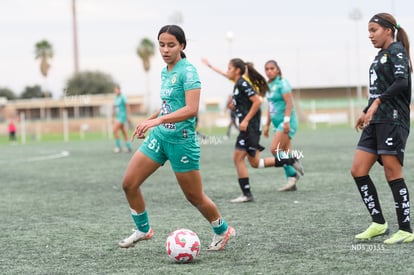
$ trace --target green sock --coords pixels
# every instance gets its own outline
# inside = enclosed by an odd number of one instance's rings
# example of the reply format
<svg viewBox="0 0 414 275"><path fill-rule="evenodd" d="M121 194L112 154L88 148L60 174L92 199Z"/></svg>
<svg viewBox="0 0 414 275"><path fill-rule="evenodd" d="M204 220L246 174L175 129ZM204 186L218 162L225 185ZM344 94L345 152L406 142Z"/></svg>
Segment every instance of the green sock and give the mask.
<svg viewBox="0 0 414 275"><path fill-rule="evenodd" d="M286 177L295 177L296 175L296 171L293 166L289 165L286 165L282 167L284 168Z"/></svg>
<svg viewBox="0 0 414 275"><path fill-rule="evenodd" d="M131 209L131 214L134 221L138 230L142 232L147 233L149 230L150 229L148 216L146 209L144 212L137 214L135 210Z"/></svg>
<svg viewBox="0 0 414 275"><path fill-rule="evenodd" d="M115 141L116 147L121 148L121 143L120 139L116 139Z"/></svg>
<svg viewBox="0 0 414 275"><path fill-rule="evenodd" d="M213 229L215 233L215 234L219 235L223 234L227 231L228 227L228 225L225 220L221 217L215 221L214 220L211 224Z"/></svg>
<svg viewBox="0 0 414 275"><path fill-rule="evenodd" d="M131 145L130 141L126 141L125 144L128 149L131 149Z"/></svg>

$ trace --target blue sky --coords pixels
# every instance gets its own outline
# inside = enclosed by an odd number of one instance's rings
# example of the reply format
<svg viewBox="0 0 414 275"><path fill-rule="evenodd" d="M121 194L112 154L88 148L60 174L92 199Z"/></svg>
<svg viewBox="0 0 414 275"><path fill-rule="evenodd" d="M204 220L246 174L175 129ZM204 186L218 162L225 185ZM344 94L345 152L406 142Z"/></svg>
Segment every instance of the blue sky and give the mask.
<svg viewBox="0 0 414 275"><path fill-rule="evenodd" d="M371 16L379 12L392 12L411 37L414 37L414 2L410 0L320 0L306 1L256 0L253 7L250 1L214 0L205 1L183 0L162 0L150 1L128 0L77 0L80 65L81 70L98 70L112 75L126 94L152 94L152 104L157 105L160 70L164 65L157 51L152 60L152 68L148 76L144 72L141 61L135 53L141 38L151 38L155 43L158 31L162 25L173 23L174 15L181 14L181 25L186 33L188 41L186 52L189 60L198 68L202 82L202 99L224 98L231 93L231 84L221 76L211 71L200 62L201 58L206 56L213 64L226 69L229 58L236 57L253 62L258 71L264 73L264 63L271 58L277 60L282 68L284 76L290 81L293 87L339 86L365 84L368 80L368 68L377 51L368 40L367 23ZM0 36L2 41L0 55L0 87L8 87L19 95L25 87L38 84L47 87L56 98L62 95L65 82L73 72L73 54L71 0L2 0L0 4ZM46 38L53 46L56 53L46 82L40 74L39 62L34 59L34 44ZM357 8L363 16L359 21L351 20L350 13ZM230 41L226 35L230 32L234 35Z"/></svg>

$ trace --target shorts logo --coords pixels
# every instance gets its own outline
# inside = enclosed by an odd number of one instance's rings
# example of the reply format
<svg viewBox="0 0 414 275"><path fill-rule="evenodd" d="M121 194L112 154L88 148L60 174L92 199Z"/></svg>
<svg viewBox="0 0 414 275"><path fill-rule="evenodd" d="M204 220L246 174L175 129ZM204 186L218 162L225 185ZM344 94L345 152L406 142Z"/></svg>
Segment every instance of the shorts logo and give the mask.
<svg viewBox="0 0 414 275"><path fill-rule="evenodd" d="M179 160L183 163L189 163L189 161L187 157L188 156L182 156L181 160Z"/></svg>
<svg viewBox="0 0 414 275"><path fill-rule="evenodd" d="M385 140L385 144L389 145L387 146L392 146L393 144L393 138L388 138Z"/></svg>
<svg viewBox="0 0 414 275"><path fill-rule="evenodd" d="M245 140L240 140L239 143L241 146L245 146Z"/></svg>

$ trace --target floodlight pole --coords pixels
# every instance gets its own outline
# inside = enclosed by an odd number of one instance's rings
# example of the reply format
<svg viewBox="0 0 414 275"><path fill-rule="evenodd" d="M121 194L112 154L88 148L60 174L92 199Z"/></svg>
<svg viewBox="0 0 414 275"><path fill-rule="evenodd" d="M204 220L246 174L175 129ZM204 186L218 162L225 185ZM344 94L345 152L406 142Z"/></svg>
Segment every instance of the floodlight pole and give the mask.
<svg viewBox="0 0 414 275"><path fill-rule="evenodd" d="M234 35L232 31L228 31L226 34L226 39L228 43L229 49L229 57L231 60L232 56L232 46L234 38Z"/></svg>
<svg viewBox="0 0 414 275"><path fill-rule="evenodd" d="M79 71L79 62L78 47L77 28L76 6L76 0L72 0L72 10L73 28L73 33L74 59L74 72L76 75Z"/></svg>
<svg viewBox="0 0 414 275"><path fill-rule="evenodd" d="M357 74L356 81L357 95L358 105L361 105L362 99L362 89L360 81L360 60L359 39L359 26L358 22L362 19L362 13L358 8L354 8L349 15L350 19L354 21L355 21L355 25L356 29L355 32L356 38L355 36L356 52L356 76Z"/></svg>

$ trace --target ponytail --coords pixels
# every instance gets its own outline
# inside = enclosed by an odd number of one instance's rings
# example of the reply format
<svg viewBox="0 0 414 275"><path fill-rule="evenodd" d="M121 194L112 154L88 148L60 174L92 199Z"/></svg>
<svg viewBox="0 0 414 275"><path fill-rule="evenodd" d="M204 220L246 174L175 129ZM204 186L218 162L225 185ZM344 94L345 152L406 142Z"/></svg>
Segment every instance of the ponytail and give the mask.
<svg viewBox="0 0 414 275"><path fill-rule="evenodd" d="M406 50L408 56L410 69L411 74L413 71L410 52L410 45L408 36L406 32L400 25L401 24L397 24L396 19L391 14L385 13L379 13L375 15L370 19L370 22L374 22L379 24L380 25L385 28L389 28L391 29L393 34L393 38L395 38L395 32L396 34L396 41L401 42L404 47Z"/></svg>
<svg viewBox="0 0 414 275"><path fill-rule="evenodd" d="M245 63L245 64L247 68L248 76L253 86L256 91L260 96L264 97L266 93L269 89L266 79L254 68L252 63L249 62Z"/></svg>
<svg viewBox="0 0 414 275"><path fill-rule="evenodd" d="M401 26L397 25L397 31L396 40L402 43L405 48L409 59L410 70L411 74L413 71L411 58L410 51L410 45L408 36L406 32Z"/></svg>

